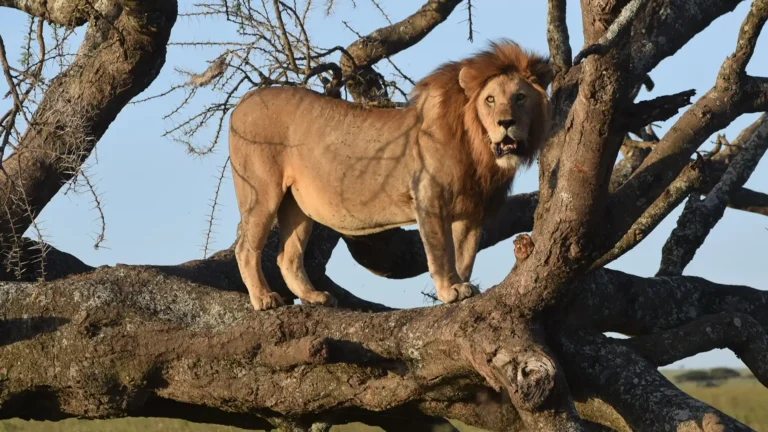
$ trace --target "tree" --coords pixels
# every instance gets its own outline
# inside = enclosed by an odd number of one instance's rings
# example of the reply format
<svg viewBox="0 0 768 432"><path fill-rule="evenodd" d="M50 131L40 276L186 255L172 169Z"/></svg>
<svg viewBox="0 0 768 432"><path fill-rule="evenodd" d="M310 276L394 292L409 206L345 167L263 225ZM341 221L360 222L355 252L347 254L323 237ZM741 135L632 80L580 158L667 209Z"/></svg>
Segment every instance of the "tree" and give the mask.
<svg viewBox="0 0 768 432"><path fill-rule="evenodd" d="M253 427L278 427L288 430L325 430L331 424L360 420L389 429L426 430L450 417L492 430L748 430L746 426L678 391L656 368L720 346L734 350L763 384L768 386L768 293L748 287L724 285L681 274L727 207L766 214L767 195L742 187L768 147L768 113L728 143L724 138L705 156L696 152L706 139L743 114L768 111L768 78L751 76L745 71L768 15L768 0L753 0L732 55L724 61L712 88L691 106L692 91L635 102L640 86L652 87L648 72L741 1L581 1L586 47L572 57L563 0L550 0L547 37L556 78L550 90L555 128L539 162L539 193L509 196L498 218L486 227L481 248L523 232L515 241L516 265L503 282L475 298L457 304L398 311L354 297L325 275L325 266L341 235L319 225L313 233L306 266L315 285L338 298L341 308L291 307L256 314L247 303L231 249L176 266L119 266L94 269L21 236L52 197L81 170L83 161L120 110L153 80L162 66L178 7L174 0L77 2L0 0L0 6L23 9L38 25L89 26L76 58L47 86L37 68L49 54L41 35L39 61L12 68L1 50L3 73L11 89L12 109L2 117L3 146L14 150L3 162L0 231L8 270L3 279L43 277L47 282L4 281L0 287L0 417L62 418L67 417L161 416ZM348 95L360 104L391 105L396 87L375 70L376 63L414 45L449 16L461 0L429 0L411 16L360 38L350 46L322 50L312 44L303 23L308 10L280 1L257 3L235 0L200 4L198 16L224 16L254 41L240 46L227 45L208 69L169 91L187 90L186 104L202 85L226 88L221 101L206 107L175 131L180 140L194 135L202 122L223 122L240 89L272 85L311 85L333 97ZM394 279L426 272L423 248L416 232L396 229L376 235L343 239L356 261L373 272ZM685 200L684 211L666 244L657 278L643 278L608 269L606 265L637 245L660 221ZM275 265L276 237L272 232L263 264L271 286L290 299ZM649 124L667 119L691 104L665 135L657 138ZM30 118L28 100L34 90L43 97ZM606 337L607 330L634 336L623 341ZM249 61L253 52L265 53L266 65Z"/></svg>

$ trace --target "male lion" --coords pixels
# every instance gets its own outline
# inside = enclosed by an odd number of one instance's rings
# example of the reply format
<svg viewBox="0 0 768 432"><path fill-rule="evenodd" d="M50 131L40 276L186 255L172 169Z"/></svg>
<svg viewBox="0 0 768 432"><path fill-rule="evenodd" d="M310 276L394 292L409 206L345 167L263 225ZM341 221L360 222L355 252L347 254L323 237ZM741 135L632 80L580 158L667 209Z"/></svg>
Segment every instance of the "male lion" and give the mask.
<svg viewBox="0 0 768 432"><path fill-rule="evenodd" d="M547 138L550 107L546 90L553 76L547 59L522 50L516 43L504 40L465 60L445 64L416 85L410 104L404 109L371 108L324 96L307 89L282 87L254 90L245 95L231 114L229 143L235 189L241 216L241 235L235 248L238 265L255 310L270 309L284 304L281 296L271 291L261 271L261 253L276 216L280 232L280 250L277 260L287 287L304 302L336 305L333 296L314 289L304 269L303 256L314 220L346 235L365 235L417 222L439 299L448 304L477 294L477 288L468 282L478 247L484 217L488 217L490 206L504 196L518 167L530 164Z"/></svg>

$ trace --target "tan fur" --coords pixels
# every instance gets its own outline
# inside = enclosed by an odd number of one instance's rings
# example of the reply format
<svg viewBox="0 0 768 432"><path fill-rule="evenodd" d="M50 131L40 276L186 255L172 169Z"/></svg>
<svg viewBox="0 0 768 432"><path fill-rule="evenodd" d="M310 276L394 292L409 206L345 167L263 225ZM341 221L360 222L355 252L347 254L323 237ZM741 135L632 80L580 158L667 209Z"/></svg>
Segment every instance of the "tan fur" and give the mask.
<svg viewBox="0 0 768 432"><path fill-rule="evenodd" d="M278 263L287 285L304 303L336 304L330 294L315 291L304 270L303 255L314 220L344 234L360 236L417 222L425 248L429 267L440 301L453 302L474 295L478 289L468 282L479 243L483 219L492 200L506 194L517 167L531 164L548 135L549 105L545 90L553 76L546 59L524 51L513 43L505 40L470 58L442 66L417 84L410 104L404 109L369 108L299 88L269 88L248 92L233 111L230 122L230 153L236 194L241 215L242 235L236 246L237 263L256 310L277 307L284 301L270 290L260 269L261 252L275 217L282 235ZM494 154L494 149L505 149L508 153Z"/></svg>

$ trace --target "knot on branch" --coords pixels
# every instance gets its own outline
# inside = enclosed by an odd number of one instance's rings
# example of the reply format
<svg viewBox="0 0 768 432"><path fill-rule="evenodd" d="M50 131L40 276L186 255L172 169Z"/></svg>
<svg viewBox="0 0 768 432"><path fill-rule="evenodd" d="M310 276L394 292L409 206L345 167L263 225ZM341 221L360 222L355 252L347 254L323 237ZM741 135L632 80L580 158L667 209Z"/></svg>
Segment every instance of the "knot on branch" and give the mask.
<svg viewBox="0 0 768 432"><path fill-rule="evenodd" d="M525 261L531 254L535 246L530 236L526 234L521 234L513 240L514 248L514 254L518 262Z"/></svg>
<svg viewBox="0 0 768 432"><path fill-rule="evenodd" d="M289 341L285 343L273 346L266 346L261 349L258 354L258 360L262 362L278 369L288 369L302 365L312 365L328 363L330 355L330 341L327 339L312 337L306 337L295 340Z"/></svg>
<svg viewBox="0 0 768 432"><path fill-rule="evenodd" d="M540 353L527 353L520 357L513 358L505 350L501 350L492 360L492 364L497 369L497 373L507 389L512 400L519 409L534 410L539 408L554 390L556 369L553 360Z"/></svg>

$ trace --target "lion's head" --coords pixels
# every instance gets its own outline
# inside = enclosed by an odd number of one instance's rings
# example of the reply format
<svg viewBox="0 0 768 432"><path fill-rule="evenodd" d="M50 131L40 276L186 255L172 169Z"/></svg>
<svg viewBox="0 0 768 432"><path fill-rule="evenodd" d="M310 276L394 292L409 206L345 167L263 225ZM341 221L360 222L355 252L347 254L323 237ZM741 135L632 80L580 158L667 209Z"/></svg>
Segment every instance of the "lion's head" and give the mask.
<svg viewBox="0 0 768 432"><path fill-rule="evenodd" d="M467 144L475 162L477 175L486 189L492 189L509 181L518 166L531 164L549 135L550 107L546 89L554 76L546 58L523 50L514 42L503 40L492 44L490 48L464 60L445 64L417 84L414 89L414 100L428 94L439 97L441 113L439 117L444 127Z"/></svg>

